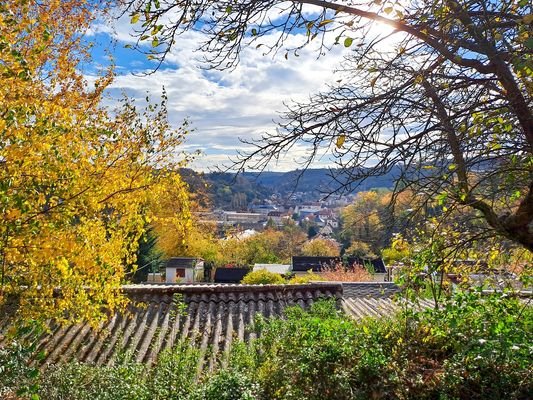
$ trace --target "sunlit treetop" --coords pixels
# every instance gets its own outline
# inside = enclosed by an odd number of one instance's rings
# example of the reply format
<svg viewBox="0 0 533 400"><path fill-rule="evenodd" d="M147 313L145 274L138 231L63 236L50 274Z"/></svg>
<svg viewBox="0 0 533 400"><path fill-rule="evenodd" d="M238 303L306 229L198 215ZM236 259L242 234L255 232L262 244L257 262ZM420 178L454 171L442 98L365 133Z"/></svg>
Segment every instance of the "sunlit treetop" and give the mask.
<svg viewBox="0 0 533 400"><path fill-rule="evenodd" d="M88 58L83 35L98 12L104 12L108 3L78 0L40 2L9 2L0 4L0 148L0 305L6 301L18 303L18 316L24 320L88 320L95 323L106 316L104 311L125 305L125 301L118 289L125 280L125 265L134 264L138 239L151 219L163 217L171 218L177 230L186 230L189 223L187 188L175 171L188 160L177 152L186 132L186 126L172 131L166 119L166 100L143 111L127 99L111 113L100 106L102 94L113 78L113 70L107 70L90 86L78 70L79 62ZM161 217L152 205L171 192L177 200L174 214Z"/></svg>

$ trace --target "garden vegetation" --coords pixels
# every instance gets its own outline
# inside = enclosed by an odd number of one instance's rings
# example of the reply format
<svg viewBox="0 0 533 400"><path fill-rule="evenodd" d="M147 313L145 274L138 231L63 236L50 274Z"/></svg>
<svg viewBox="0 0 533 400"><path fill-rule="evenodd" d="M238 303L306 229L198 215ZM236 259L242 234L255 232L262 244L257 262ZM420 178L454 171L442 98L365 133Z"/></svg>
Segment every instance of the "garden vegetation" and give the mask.
<svg viewBox="0 0 533 400"><path fill-rule="evenodd" d="M125 354L111 366L96 366L73 362L62 365L49 366L43 373L29 366L30 349L16 344L0 351L0 396L26 399L149 400L153 399L192 400L289 399L293 400L358 399L529 399L533 391L533 381L531 377L531 344L533 340L533 310L521 300L504 294L482 295L480 291L461 291L441 304L440 308L416 311L412 307L389 319L368 319L356 321L341 313L333 301L318 301L307 311L298 307L288 308L283 318L258 318L252 328L258 333L258 338L248 343L236 343L229 354L220 355L220 366L211 371L198 372L198 366L205 355L189 343L180 343L173 349L162 354L155 365L149 367L135 362L132 354Z"/></svg>

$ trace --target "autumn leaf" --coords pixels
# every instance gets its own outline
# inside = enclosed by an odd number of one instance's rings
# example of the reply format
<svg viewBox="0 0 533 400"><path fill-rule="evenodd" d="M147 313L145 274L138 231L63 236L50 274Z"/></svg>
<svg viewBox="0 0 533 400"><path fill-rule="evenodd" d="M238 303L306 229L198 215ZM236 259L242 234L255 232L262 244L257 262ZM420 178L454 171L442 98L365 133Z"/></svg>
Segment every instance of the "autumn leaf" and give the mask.
<svg viewBox="0 0 533 400"><path fill-rule="evenodd" d="M337 148L341 148L342 147L344 143L346 138L345 135L339 135L336 141L336 146Z"/></svg>

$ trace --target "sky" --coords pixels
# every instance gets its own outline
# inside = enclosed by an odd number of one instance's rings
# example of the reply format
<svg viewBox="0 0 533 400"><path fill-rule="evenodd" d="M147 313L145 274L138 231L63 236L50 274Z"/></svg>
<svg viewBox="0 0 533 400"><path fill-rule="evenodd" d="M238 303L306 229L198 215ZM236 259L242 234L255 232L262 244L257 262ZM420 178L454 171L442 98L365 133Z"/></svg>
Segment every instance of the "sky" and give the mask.
<svg viewBox="0 0 533 400"><path fill-rule="evenodd" d="M247 150L238 138L257 139L264 133L276 129L276 121L285 108L284 103L307 99L310 94L326 89L327 84L339 79L335 74L335 69L349 50L341 45L317 59L316 46L309 46L299 52L299 58L291 55L286 60L282 51L275 56L264 54L262 48L246 47L241 54L241 61L235 70L229 71L208 70L200 60L202 55L195 50L204 38L200 32L188 32L179 37L167 59L160 69L150 75L157 64L136 51L125 47L128 43L133 43L132 32L129 16L112 21L96 21L87 36L95 43L92 52L93 64L85 68L88 80L93 79L99 69L109 64L109 53L113 57L116 68L117 77L108 91L107 103L111 105L124 94L142 101L147 95L155 102L159 101L164 87L168 96L169 121L177 128L187 118L193 130L181 150L192 152L200 150L202 154L191 166L197 170L206 170L229 164L228 159L235 156L237 149ZM268 169L282 171L295 169L306 153L304 147L295 147L281 162L269 165ZM286 42L301 43L302 38L292 34ZM317 162L316 167L328 165L328 159ZM265 37L267 41L274 38Z"/></svg>

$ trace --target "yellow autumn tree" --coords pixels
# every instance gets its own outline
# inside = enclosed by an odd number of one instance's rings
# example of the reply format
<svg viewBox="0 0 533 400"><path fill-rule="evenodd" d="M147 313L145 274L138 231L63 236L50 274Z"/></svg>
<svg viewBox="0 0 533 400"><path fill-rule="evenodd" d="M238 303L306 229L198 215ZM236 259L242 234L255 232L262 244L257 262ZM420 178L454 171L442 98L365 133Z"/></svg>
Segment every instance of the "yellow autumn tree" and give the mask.
<svg viewBox="0 0 533 400"><path fill-rule="evenodd" d="M200 257L206 261L211 263L219 261L220 255L220 246L219 241L216 236L216 224L200 220L192 214L189 226L184 231L172 221L172 219L158 217L153 223L154 230L157 236L157 246L162 252L165 257ZM167 203L165 209L165 204L160 203L157 208L161 207L163 212L161 216L163 216L167 213L171 214L175 213L175 203Z"/></svg>
<svg viewBox="0 0 533 400"><path fill-rule="evenodd" d="M98 12L107 6L106 2L75 0L51 0L42 2L14 1L0 3L0 231L0 307L8 300L16 300L20 317L25 320L40 320L51 318L61 321L89 320L95 323L104 317L105 310L122 306L126 302L118 290L124 279L124 265L134 263L138 239L154 214L150 206L171 193L183 204L169 217L178 229L186 229L188 223L187 190L174 170L182 164L175 151L182 141L187 128L171 131L166 119L165 101L140 113L133 102L125 100L117 110L107 112L100 104L102 93L112 80L112 70L103 74L91 89L78 68L88 57L83 36Z"/></svg>
<svg viewBox="0 0 533 400"><path fill-rule="evenodd" d="M394 196L394 202L392 192L381 190L359 192L353 202L342 210L341 214L343 227L342 236L347 245L346 253L361 256L365 254L369 256L379 254L382 249L390 243L394 233L403 232L408 225L415 225L420 219L424 217L422 201L411 190L406 190Z"/></svg>
<svg viewBox="0 0 533 400"><path fill-rule="evenodd" d="M343 227L343 235L350 243L359 242L367 244L372 252L376 252L385 236L385 228L382 220L385 206L382 202L383 196L374 191L359 192L354 203L344 208L342 212Z"/></svg>
<svg viewBox="0 0 533 400"><path fill-rule="evenodd" d="M314 238L303 245L302 250L302 254L305 256L323 256L336 257L340 256L340 248L339 244L335 241L330 239L324 238Z"/></svg>

